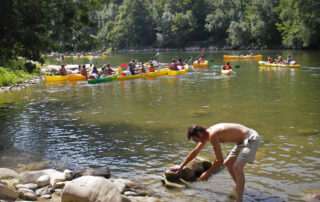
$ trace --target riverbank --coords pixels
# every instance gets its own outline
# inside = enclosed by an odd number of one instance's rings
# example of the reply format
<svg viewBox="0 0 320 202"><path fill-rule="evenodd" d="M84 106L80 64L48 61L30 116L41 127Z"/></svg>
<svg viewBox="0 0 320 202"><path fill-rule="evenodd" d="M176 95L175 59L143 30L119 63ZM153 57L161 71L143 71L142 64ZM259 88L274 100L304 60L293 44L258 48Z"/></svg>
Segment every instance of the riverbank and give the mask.
<svg viewBox="0 0 320 202"><path fill-rule="evenodd" d="M23 200L38 201L86 201L90 202L99 201L111 201L142 202L160 202L159 196L154 192L149 190L144 186L127 179L111 178L110 170L106 167L101 167L99 168L92 168L81 170L77 172L66 169L62 172L53 169L49 169L26 171L19 173L12 169L6 168L0 168L0 199L19 201Z"/></svg>

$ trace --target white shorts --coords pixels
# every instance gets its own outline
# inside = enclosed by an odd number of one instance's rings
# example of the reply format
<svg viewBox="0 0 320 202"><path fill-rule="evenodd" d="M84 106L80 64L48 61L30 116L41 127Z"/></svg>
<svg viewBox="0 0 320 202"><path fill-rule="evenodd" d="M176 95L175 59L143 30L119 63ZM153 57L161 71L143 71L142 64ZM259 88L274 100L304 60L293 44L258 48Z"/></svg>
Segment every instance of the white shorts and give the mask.
<svg viewBox="0 0 320 202"><path fill-rule="evenodd" d="M238 144L232 149L227 158L237 157L237 159L242 160L244 160L249 163L253 163L254 161L255 155L259 147L260 143L260 139L259 135L255 130L251 129L250 129L244 140L241 144Z"/></svg>

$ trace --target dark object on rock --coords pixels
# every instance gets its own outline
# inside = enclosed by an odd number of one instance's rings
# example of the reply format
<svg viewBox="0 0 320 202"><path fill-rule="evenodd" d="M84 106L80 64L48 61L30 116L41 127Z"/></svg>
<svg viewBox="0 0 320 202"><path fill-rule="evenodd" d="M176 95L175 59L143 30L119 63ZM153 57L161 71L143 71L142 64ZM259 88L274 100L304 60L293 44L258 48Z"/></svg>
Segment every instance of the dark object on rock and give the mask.
<svg viewBox="0 0 320 202"><path fill-rule="evenodd" d="M110 171L108 167L102 167L98 168L91 168L84 170L78 171L77 174L79 176L100 176L104 177L108 179L111 176Z"/></svg>
<svg viewBox="0 0 320 202"><path fill-rule="evenodd" d="M177 173L174 171L169 170L169 169L164 172L164 176L162 180L161 180L164 186L168 188L185 188L189 185L188 184L187 182L196 181L198 177L200 177L202 173L206 172L211 166L212 164L211 162L200 157L197 157L186 165L181 172ZM223 167L219 170L220 171Z"/></svg>

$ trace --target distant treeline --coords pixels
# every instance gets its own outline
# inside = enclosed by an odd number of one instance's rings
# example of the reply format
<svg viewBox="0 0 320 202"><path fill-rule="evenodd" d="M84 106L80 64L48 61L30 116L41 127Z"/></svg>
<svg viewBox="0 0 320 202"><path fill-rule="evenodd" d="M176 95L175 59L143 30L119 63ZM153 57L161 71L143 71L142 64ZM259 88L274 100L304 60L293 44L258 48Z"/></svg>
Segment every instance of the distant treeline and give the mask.
<svg viewBox="0 0 320 202"><path fill-rule="evenodd" d="M64 52L69 51L136 49L155 47L181 48L191 46L198 46L205 47L211 45L221 46L228 45L234 48L247 47L260 47L269 48L282 46L288 48L319 48L320 36L320 0L314 0L86 0L57 0L53 1L41 0L5 0L0 2L0 11L2 15L0 22L1 29L0 46L0 61L21 56L39 61L41 53L56 51Z"/></svg>

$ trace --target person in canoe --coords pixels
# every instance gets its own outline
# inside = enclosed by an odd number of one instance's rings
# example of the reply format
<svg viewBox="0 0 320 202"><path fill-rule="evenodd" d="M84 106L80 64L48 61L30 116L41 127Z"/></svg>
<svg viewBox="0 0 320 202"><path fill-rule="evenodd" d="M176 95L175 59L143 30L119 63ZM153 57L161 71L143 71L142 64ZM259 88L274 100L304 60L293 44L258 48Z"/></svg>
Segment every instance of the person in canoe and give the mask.
<svg viewBox="0 0 320 202"><path fill-rule="evenodd" d="M82 65L81 74L82 75L88 77L88 73L85 65Z"/></svg>
<svg viewBox="0 0 320 202"><path fill-rule="evenodd" d="M110 64L107 64L106 69L106 73L107 71L108 75L111 75L115 73L115 71L111 68Z"/></svg>
<svg viewBox="0 0 320 202"><path fill-rule="evenodd" d="M68 73L65 67L65 64L62 64L60 70L59 71L59 75L64 76L68 74Z"/></svg>
<svg viewBox="0 0 320 202"><path fill-rule="evenodd" d="M245 182L244 168L247 163L253 164L255 156L260 144L260 138L258 133L254 130L243 125L234 123L219 123L207 128L205 128L195 124L190 125L187 129L187 139L192 140L198 144L189 154L185 160L177 167L170 168L170 170L175 171L179 173L192 159L194 159L207 142L210 142L213 147L215 155L215 159L210 168L199 177L198 181L207 181L211 174L216 172L224 164L236 185L237 198L237 202L242 201ZM220 143L234 143L235 146L228 155L226 159L224 160Z"/></svg>
<svg viewBox="0 0 320 202"><path fill-rule="evenodd" d="M273 63L272 59L269 55L267 58L267 62L269 63Z"/></svg>
<svg viewBox="0 0 320 202"><path fill-rule="evenodd" d="M277 63L284 64L285 64L285 62L282 57L283 56L279 56L277 62Z"/></svg>
<svg viewBox="0 0 320 202"><path fill-rule="evenodd" d="M178 66L178 64L175 59L173 59L171 64L169 65L169 69L176 71L179 71Z"/></svg>
<svg viewBox="0 0 320 202"><path fill-rule="evenodd" d="M222 69L225 70L231 70L232 68L228 60L226 63L226 65L222 66Z"/></svg>
<svg viewBox="0 0 320 202"><path fill-rule="evenodd" d="M249 50L249 55L252 56L253 55L253 51L251 50Z"/></svg>
<svg viewBox="0 0 320 202"><path fill-rule="evenodd" d="M129 71L131 75L136 75L135 68L135 61L136 60L132 59L129 64L128 67L128 71Z"/></svg>
<svg viewBox="0 0 320 202"><path fill-rule="evenodd" d="M155 67L152 62L151 64L150 62L149 71L150 72L155 72Z"/></svg>
<svg viewBox="0 0 320 202"><path fill-rule="evenodd" d="M94 65L93 69L89 77L89 79L95 79L100 77L100 73L96 66Z"/></svg>

